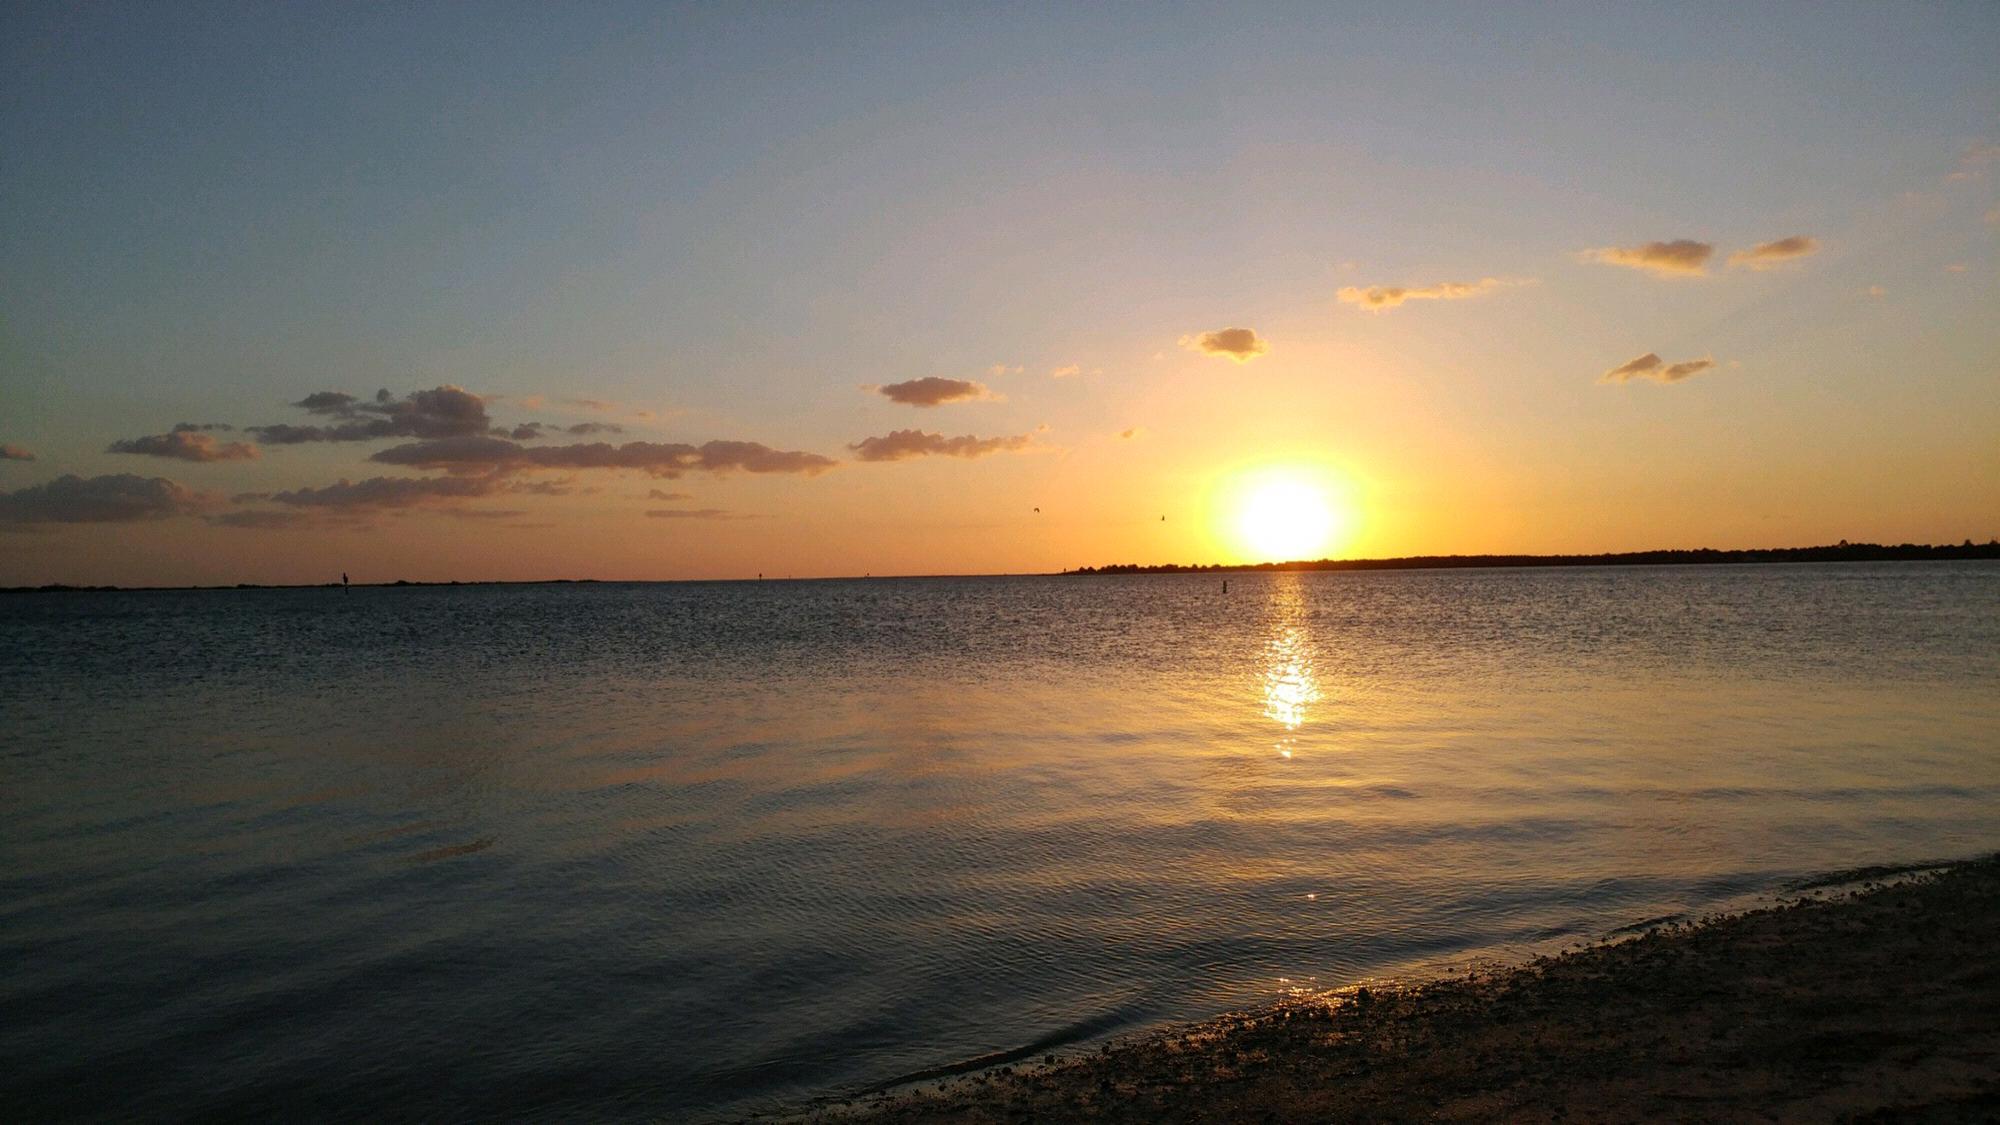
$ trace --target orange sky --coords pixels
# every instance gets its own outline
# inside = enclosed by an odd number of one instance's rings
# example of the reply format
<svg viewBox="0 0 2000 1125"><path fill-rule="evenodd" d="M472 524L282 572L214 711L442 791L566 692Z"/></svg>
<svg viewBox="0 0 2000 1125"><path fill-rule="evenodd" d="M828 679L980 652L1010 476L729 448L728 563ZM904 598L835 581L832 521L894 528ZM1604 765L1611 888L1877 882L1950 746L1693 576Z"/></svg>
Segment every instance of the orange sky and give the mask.
<svg viewBox="0 0 2000 1125"><path fill-rule="evenodd" d="M936 13L739 13L690 26L585 15L464 25L449 13L41 14L9 18L0 245L0 584L595 578L1022 572L1119 562L1254 562L1287 537L1244 535L1245 481L1283 478L1332 524L1313 555L1596 551L1978 538L2000 535L2000 78L2000 18L1991 7L1748 15L1603 12L1587 18L1331 14L1277 4L1233 20L1214 13ZM198 60L161 46L192 37L210 45Z"/></svg>

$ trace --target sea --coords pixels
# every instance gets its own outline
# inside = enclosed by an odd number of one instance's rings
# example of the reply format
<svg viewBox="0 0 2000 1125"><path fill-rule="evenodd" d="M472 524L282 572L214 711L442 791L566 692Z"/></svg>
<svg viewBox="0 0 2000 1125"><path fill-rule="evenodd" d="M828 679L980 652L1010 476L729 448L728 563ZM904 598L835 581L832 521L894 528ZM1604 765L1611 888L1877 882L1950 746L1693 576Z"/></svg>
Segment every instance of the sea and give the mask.
<svg viewBox="0 0 2000 1125"><path fill-rule="evenodd" d="M1102 1040L1318 990L1599 939L1628 925L1770 901L1816 871L1958 858L2000 849L2000 563L1902 563L58 593L0 598L0 1119L725 1120L990 1060L1090 1049Z"/></svg>

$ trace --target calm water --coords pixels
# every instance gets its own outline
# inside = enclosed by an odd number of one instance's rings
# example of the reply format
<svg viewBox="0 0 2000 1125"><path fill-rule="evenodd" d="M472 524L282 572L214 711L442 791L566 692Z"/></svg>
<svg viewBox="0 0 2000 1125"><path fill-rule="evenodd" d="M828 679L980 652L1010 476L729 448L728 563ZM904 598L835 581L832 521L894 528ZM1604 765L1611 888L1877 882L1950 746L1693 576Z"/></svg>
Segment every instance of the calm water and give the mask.
<svg viewBox="0 0 2000 1125"><path fill-rule="evenodd" d="M1521 948L1768 891L1794 873L2000 848L2000 565L1971 563L1236 576L1182 576L20 596L0 603L0 1118L88 1115L426 1118L687 1116L747 1111L996 1051L1076 1042L1445 958Z"/></svg>

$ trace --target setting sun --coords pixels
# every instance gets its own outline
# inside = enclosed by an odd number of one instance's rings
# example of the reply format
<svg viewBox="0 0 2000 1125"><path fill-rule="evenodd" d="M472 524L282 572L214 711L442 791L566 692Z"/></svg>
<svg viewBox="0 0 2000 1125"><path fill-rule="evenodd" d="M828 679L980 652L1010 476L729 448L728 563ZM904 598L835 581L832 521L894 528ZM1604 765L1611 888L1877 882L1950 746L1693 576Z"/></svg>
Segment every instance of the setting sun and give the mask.
<svg viewBox="0 0 2000 1125"><path fill-rule="evenodd" d="M1275 473L1255 478L1245 486L1235 517L1235 531L1243 546L1261 561L1285 561L1322 557L1341 522L1325 488L1295 473Z"/></svg>

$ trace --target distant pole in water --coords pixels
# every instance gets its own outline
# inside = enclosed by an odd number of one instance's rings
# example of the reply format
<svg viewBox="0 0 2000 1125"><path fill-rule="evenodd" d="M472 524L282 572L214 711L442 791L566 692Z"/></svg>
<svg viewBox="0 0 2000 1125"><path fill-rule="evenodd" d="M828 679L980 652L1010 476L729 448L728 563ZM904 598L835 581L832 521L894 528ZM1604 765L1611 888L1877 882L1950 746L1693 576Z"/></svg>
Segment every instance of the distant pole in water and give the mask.
<svg viewBox="0 0 2000 1125"><path fill-rule="evenodd" d="M349 578L346 572L343 572L341 578L342 585L344 594L349 591Z"/></svg>
<svg viewBox="0 0 2000 1125"><path fill-rule="evenodd" d="M1228 591L1228 581L1225 579L1222 584L1222 591L1225 595Z"/></svg>

